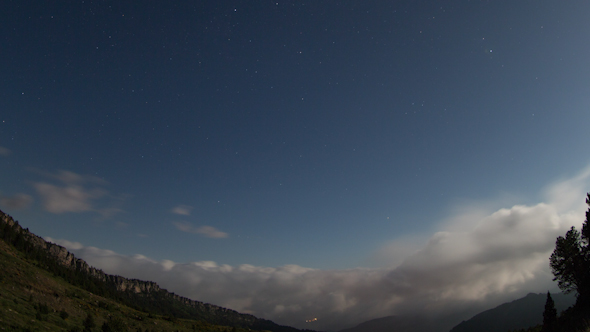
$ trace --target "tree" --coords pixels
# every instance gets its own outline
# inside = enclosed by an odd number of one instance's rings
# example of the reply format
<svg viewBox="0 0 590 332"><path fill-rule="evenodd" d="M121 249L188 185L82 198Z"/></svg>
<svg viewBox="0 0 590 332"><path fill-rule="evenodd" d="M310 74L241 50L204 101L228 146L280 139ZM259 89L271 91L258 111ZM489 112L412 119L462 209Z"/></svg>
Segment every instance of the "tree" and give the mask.
<svg viewBox="0 0 590 332"><path fill-rule="evenodd" d="M115 318L111 318L108 322L104 322L102 326L102 331L105 332L123 332L128 331L128 329L123 319L119 317L113 317Z"/></svg>
<svg viewBox="0 0 590 332"><path fill-rule="evenodd" d="M547 298L543 315L543 323L542 332L551 332L555 331L557 320L557 311L555 307L554 301L553 301L549 292L547 292Z"/></svg>
<svg viewBox="0 0 590 332"><path fill-rule="evenodd" d="M550 258L550 264L554 277L553 281L558 281L558 287L566 293L573 292L577 293L577 306L590 306L590 227L589 223L590 215L590 207L586 213L586 220L584 221L581 234L573 227L567 232L565 237L557 237L555 249ZM590 193L587 193L586 203L590 206Z"/></svg>
<svg viewBox="0 0 590 332"><path fill-rule="evenodd" d="M581 237L579 232L573 226L567 233L565 237L561 236L557 238L555 248L550 258L550 265L554 276L553 280L558 282L558 286L566 293L574 291L579 293L578 289L582 282L582 277L581 273L583 263Z"/></svg>
<svg viewBox="0 0 590 332"><path fill-rule="evenodd" d="M96 324L92 315L92 313L88 312L86 318L83 323L84 329L85 332L90 331L96 326Z"/></svg>

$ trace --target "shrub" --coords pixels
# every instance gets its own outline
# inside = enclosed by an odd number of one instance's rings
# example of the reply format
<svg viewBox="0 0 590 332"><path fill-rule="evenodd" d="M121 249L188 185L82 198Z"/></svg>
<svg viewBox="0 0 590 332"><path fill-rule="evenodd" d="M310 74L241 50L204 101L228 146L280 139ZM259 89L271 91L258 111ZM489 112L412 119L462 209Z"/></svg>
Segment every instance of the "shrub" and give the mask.
<svg viewBox="0 0 590 332"><path fill-rule="evenodd" d="M66 311L62 309L59 314L60 318L63 318L61 319L66 320L69 316L69 315Z"/></svg>
<svg viewBox="0 0 590 332"><path fill-rule="evenodd" d="M118 317L113 317L115 318L111 318L108 322L104 322L102 326L102 331L105 332L121 332L128 331L127 327L125 323L122 318Z"/></svg>
<svg viewBox="0 0 590 332"><path fill-rule="evenodd" d="M42 314L46 315L49 314L49 307L45 304L39 304L38 307L38 311Z"/></svg>

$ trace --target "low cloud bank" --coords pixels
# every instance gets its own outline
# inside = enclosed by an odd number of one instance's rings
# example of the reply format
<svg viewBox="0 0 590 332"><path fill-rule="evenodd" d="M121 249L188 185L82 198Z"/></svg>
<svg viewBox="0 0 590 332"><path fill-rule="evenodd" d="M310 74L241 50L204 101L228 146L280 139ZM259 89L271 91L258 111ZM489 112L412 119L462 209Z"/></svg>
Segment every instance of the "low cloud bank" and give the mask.
<svg viewBox="0 0 590 332"><path fill-rule="evenodd" d="M469 308L483 308L520 297L529 292L542 292L555 288L548 265L548 258L553 249L556 237L563 234L573 225L579 228L584 218L584 199L590 173L588 169L576 177L554 184L546 190L547 202L529 206L517 205L496 211L474 221L459 215L449 219L453 230L437 232L418 250L411 254L397 266L378 269L319 270L293 265L278 267L262 267L249 265L231 266L205 261L180 264L172 261L156 261L142 255L126 256L110 251L61 240L47 239L64 246L78 256L109 273L158 282L164 288L190 298L219 305L272 320L278 323L313 329L341 329L372 318L391 315L425 313L434 315L451 313ZM573 199L575 203L562 200L565 193ZM318 317L317 321L309 324L304 321Z"/></svg>

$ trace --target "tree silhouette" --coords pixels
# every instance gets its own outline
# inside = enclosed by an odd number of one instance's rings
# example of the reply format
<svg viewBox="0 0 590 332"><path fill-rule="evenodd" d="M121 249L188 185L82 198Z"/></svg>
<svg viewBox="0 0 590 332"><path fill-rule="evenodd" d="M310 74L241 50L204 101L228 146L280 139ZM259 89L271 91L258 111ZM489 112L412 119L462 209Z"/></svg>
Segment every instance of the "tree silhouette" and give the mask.
<svg viewBox="0 0 590 332"><path fill-rule="evenodd" d="M554 301L553 301L549 292L547 292L547 298L543 315L543 325L542 332L554 332L556 327L557 317L557 312Z"/></svg>
<svg viewBox="0 0 590 332"><path fill-rule="evenodd" d="M554 277L553 281L558 281L558 287L566 293L573 292L577 292L577 299L576 306L585 307L590 305L590 250L589 246L590 240L590 227L589 223L590 215L590 209L588 209L581 233L573 227L567 232L565 237L557 237L555 249L550 258L550 264ZM586 202L590 207L590 192L587 196Z"/></svg>

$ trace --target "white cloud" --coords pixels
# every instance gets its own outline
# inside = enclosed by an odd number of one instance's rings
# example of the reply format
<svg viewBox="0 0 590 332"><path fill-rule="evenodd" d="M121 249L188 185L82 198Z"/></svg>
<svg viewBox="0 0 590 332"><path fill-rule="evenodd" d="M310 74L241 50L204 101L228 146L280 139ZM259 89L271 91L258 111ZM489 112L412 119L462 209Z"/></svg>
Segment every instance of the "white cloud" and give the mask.
<svg viewBox="0 0 590 332"><path fill-rule="evenodd" d="M76 212L93 211L92 200L99 198L105 195L105 191L100 189L88 190L81 186L73 185L62 187L42 182L34 183L34 187L41 196L46 210L53 213Z"/></svg>
<svg viewBox="0 0 590 332"><path fill-rule="evenodd" d="M22 209L27 207L32 203L33 199L30 195L20 193L13 196L4 196L0 195L0 205L8 208L17 209Z"/></svg>
<svg viewBox="0 0 590 332"><path fill-rule="evenodd" d="M94 176L82 175L69 171L62 170L54 174L41 171L34 171L60 182L58 185L45 182L34 182L33 186L41 197L45 209L49 212L59 214L69 212L81 212L94 211L107 218L123 211L120 208L116 207L117 201L121 201L126 197L115 198L110 196L108 191L100 186L107 185L106 181ZM103 198L110 198L111 202L111 206L101 207L97 207L96 202Z"/></svg>
<svg viewBox="0 0 590 332"><path fill-rule="evenodd" d="M193 208L191 206L185 205L178 205L171 210L171 212L176 214L188 216L190 215Z"/></svg>
<svg viewBox="0 0 590 332"><path fill-rule="evenodd" d="M0 146L0 156L7 156L11 154L12 152L11 150L5 147Z"/></svg>
<svg viewBox="0 0 590 332"><path fill-rule="evenodd" d="M586 194L589 190L588 181L590 177L590 166L588 166L572 178L563 179L552 184L545 190L545 194L546 200L550 202L559 212L566 213L569 211L575 211L585 207L585 200Z"/></svg>
<svg viewBox="0 0 590 332"><path fill-rule="evenodd" d="M479 310L523 296L529 292L544 292L555 287L548 264L548 258L553 249L556 237L563 234L573 225L579 228L584 218L584 193L574 199L581 203L565 205L554 192L568 192L589 186L590 173L583 172L572 181L565 180L551 186L546 190L548 201L532 205L516 205L485 214L473 209L462 209L468 212L446 220L442 226L453 225L452 229L442 230L432 235L424 245L414 250L398 265L386 268L335 270L321 270L292 265L277 267L264 267L248 265L230 266L208 261L182 264L167 260L159 262L143 256L124 256L111 251L91 247L69 246L65 241L58 241L79 256L108 273L158 282L164 288L190 298L219 305L293 326L322 330L344 328L368 319L397 314L428 313L433 315L461 311L464 319ZM198 229L187 223L175 223L176 227L183 231L197 233ZM319 319L311 325L303 322L314 317ZM384 248L380 254L386 254L388 248Z"/></svg>
<svg viewBox="0 0 590 332"><path fill-rule="evenodd" d="M419 250L423 247L425 242L428 240L428 236L415 234L413 235L408 235L393 240L386 244L375 252L369 259L373 266L384 266L395 267L400 265L405 259Z"/></svg>
<svg viewBox="0 0 590 332"><path fill-rule="evenodd" d="M45 237L44 240L48 242L55 243L67 248L70 251L78 250L86 248L79 242L73 242L66 240L56 240L50 237Z"/></svg>
<svg viewBox="0 0 590 332"><path fill-rule="evenodd" d="M57 179L67 184L71 185L75 184L92 183L103 185L107 184L106 181L98 177L90 175L81 175L70 171L62 170L56 174L48 174L48 175Z"/></svg>
<svg viewBox="0 0 590 332"><path fill-rule="evenodd" d="M553 249L556 237L564 234L570 226L578 221L567 216L560 216L552 206L542 203L535 206L515 206L509 209L502 209L479 221L473 229L468 229L463 232L439 232L432 236L424 248L406 259L400 266L389 273L389 279L410 281L405 283L398 283L393 287L395 294L405 294L410 298L428 302L433 306L440 302L442 309L445 305L445 301L482 301L488 298L504 294L523 294L523 289L535 285L543 284L544 288L535 291L542 291L552 287L548 263L548 257Z"/></svg>
<svg viewBox="0 0 590 332"><path fill-rule="evenodd" d="M173 222L173 223L177 229L184 232L203 235L210 238L227 238L228 234L217 229L211 226L207 226L195 227L190 223L186 222Z"/></svg>

